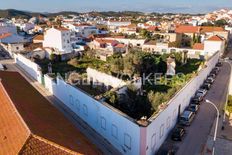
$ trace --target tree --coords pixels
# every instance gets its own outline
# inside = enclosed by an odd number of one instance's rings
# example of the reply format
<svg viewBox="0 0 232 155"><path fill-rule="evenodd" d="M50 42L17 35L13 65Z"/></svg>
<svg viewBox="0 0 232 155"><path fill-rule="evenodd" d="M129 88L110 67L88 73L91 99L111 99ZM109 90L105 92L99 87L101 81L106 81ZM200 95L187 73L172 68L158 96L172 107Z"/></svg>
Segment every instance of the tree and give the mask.
<svg viewBox="0 0 232 155"><path fill-rule="evenodd" d="M106 100L106 102L110 103L111 105L115 107L118 103L119 98L118 94L114 91L109 91L107 92L103 95Z"/></svg>
<svg viewBox="0 0 232 155"><path fill-rule="evenodd" d="M117 73L122 73L124 67L123 64L123 59L121 55L120 54L117 54L113 55L110 59L110 68L112 72Z"/></svg>
<svg viewBox="0 0 232 155"><path fill-rule="evenodd" d="M222 19L220 20L218 20L214 22L214 25L217 26L221 27L229 24L228 23L226 20Z"/></svg>

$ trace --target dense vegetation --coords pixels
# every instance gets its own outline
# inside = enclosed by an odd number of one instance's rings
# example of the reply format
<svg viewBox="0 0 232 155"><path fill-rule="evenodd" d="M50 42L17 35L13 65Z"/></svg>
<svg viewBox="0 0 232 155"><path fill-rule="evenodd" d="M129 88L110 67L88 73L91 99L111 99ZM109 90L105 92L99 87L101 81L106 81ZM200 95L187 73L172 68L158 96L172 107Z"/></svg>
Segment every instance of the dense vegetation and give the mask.
<svg viewBox="0 0 232 155"><path fill-rule="evenodd" d="M66 62L53 61L52 64L53 72L56 73L58 72L64 75L66 73L72 71L77 71L81 75L86 72L86 68L90 67L114 76L121 77L125 80L131 80L137 77L145 78L152 73L152 75L143 82L141 89L135 88L132 84L128 84L127 89L125 94L118 94L114 91L110 91L104 92L100 86L99 89L94 89L91 87L81 87L84 91L89 92L93 95L100 95L102 92L107 103L108 103L135 119L139 119L144 116L148 118L159 111L159 109L167 103L173 96L177 92L183 87L189 79L191 79L202 63L200 60L194 59L188 59L187 61L183 61L184 57L181 53L175 53L159 55L150 53L146 53L139 50L135 50L128 53L127 55L123 56L120 54L115 54L109 57L106 62L97 59L91 51L87 51L86 55L74 58ZM169 56L175 58L176 64L176 73L182 73L184 74L167 77L166 78L165 74L167 70L167 66L166 61ZM48 60L44 60L39 62L38 62L42 68L43 72L46 73L47 71L47 66L50 61ZM155 77L155 73L161 73L162 75L157 84Z"/></svg>

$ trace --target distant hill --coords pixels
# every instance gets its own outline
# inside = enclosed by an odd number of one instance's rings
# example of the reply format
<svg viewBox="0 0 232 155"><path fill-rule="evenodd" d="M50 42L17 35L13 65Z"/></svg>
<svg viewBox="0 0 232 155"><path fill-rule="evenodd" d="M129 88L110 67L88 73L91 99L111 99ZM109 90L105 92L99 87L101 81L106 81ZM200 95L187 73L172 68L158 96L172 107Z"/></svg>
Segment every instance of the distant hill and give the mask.
<svg viewBox="0 0 232 155"><path fill-rule="evenodd" d="M80 13L71 11L61 11L63 12L51 13L45 13L45 15L49 17L53 17L61 15L65 16L72 15L80 15Z"/></svg>
<svg viewBox="0 0 232 155"><path fill-rule="evenodd" d="M130 16L137 16L144 15L144 14L143 12L131 11L124 11L118 12L112 11L108 11L106 12L89 12L89 14L97 16L110 17L115 17Z"/></svg>
<svg viewBox="0 0 232 155"><path fill-rule="evenodd" d="M44 17L47 16L41 13L29 12L25 11L21 11L13 9L8 9L6 10L0 10L0 17L3 18L13 18L11 17L20 18L27 18L27 19L32 17L36 17L40 16Z"/></svg>

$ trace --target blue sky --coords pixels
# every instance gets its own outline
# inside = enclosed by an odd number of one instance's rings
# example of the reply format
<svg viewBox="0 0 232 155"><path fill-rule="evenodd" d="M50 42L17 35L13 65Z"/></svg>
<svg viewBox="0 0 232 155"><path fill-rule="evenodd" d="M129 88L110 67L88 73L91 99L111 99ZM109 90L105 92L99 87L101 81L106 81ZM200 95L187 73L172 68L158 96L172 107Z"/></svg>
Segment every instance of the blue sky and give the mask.
<svg viewBox="0 0 232 155"><path fill-rule="evenodd" d="M132 11L155 12L174 12L203 13L222 8L232 8L232 0L35 0L37 1L31 0L4 0L4 2L1 2L0 9L7 9L11 8L16 9L41 12L47 12L70 11L84 12L89 11L110 11L108 10L117 11L123 11L128 10Z"/></svg>

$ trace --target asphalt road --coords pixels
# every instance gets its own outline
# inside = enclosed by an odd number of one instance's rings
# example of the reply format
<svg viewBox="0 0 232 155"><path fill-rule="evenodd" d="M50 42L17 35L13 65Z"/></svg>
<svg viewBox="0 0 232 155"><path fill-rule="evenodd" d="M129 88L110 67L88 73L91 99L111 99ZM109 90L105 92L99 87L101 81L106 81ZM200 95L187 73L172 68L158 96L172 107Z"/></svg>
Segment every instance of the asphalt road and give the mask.
<svg viewBox="0 0 232 155"><path fill-rule="evenodd" d="M206 144L208 136L210 133L215 121L216 117L216 111L214 107L208 103L204 102L202 102L199 110L191 125L190 126L185 128L186 129L186 133L184 137L181 142L175 142L171 140L170 135L167 139L162 146L161 149L168 149L172 148L176 151L176 155L203 155L204 148ZM221 115L223 112L222 110L224 106L226 99L228 90L228 86L230 75L230 67L228 63L224 63L218 75L217 76L215 81L211 88L204 99L207 99L213 102L220 110ZM221 130L221 126L219 126L217 130Z"/></svg>
<svg viewBox="0 0 232 155"><path fill-rule="evenodd" d="M200 105L200 110L197 114L193 122L190 127L186 128L187 133L182 142L176 142L178 143L173 142L175 147L178 149L177 154L178 155L196 155L201 154L205 146L207 139L215 120L216 116L216 111L214 107L208 103L204 102ZM224 63L222 67L220 72L216 78L216 79L210 90L209 89L207 96L204 98L213 102L220 110L221 114L223 113L223 109L226 99L228 90L228 86L230 75L230 68L229 64L225 63ZM219 130L221 130L221 128L219 125Z"/></svg>

